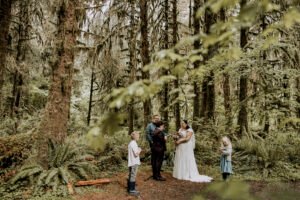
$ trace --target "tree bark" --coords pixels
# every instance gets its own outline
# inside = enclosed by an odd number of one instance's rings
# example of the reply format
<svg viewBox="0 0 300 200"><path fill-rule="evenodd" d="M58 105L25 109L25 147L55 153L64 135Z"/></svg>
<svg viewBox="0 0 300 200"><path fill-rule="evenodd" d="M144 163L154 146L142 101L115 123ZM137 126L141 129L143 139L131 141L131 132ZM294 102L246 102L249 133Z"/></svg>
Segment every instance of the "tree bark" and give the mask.
<svg viewBox="0 0 300 200"><path fill-rule="evenodd" d="M215 92L214 79L214 75L213 71L210 71L208 75L204 77L204 79L202 83L202 102L201 106L200 117L204 119L205 123L209 120L214 120L215 102ZM216 23L217 19L217 15L213 13L212 12L208 7L205 11L205 22L204 31L206 34L210 34L210 29L213 24ZM210 59L213 55L214 51L216 51L216 44L215 46L211 46L208 48L208 52L204 57L204 62L205 62Z"/></svg>
<svg viewBox="0 0 300 200"><path fill-rule="evenodd" d="M71 94L73 71L74 48L76 43L77 24L75 11L78 1L76 0L70 0L68 1L61 1L58 13L58 28L57 37L58 45L57 43L58 61L52 67L52 81L45 110L41 122L39 129L39 137L38 146L39 160L44 167L47 168L47 151L48 153L47 143L49 139L57 143L63 143L67 135L67 130L69 117Z"/></svg>
<svg viewBox="0 0 300 200"><path fill-rule="evenodd" d="M7 51L9 42L8 41L8 37L10 22L11 18L12 0L0 0L0 28L1 26L0 33L0 113L2 116L3 107L2 109L3 99L3 92L2 87L3 89L4 79L5 67Z"/></svg>
<svg viewBox="0 0 300 200"><path fill-rule="evenodd" d="M189 28L193 27L192 26L192 18L193 14L192 9L192 0L189 0Z"/></svg>
<svg viewBox="0 0 300 200"><path fill-rule="evenodd" d="M248 90L248 79L246 75L241 75L240 80L240 89L239 96L240 108L238 118L238 122L239 128L238 132L239 136L241 136L245 133L243 132L246 131L248 132L248 120L247 103L246 98L247 100ZM248 28L241 28L240 35L240 47L245 50L246 49L244 49L247 44L248 40ZM240 5L241 5L241 9L245 6L247 1L245 0L241 0Z"/></svg>
<svg viewBox="0 0 300 200"><path fill-rule="evenodd" d="M135 21L134 17L135 13L135 5L134 0L131 0L129 1L130 5L130 20L129 39L129 70L130 68L129 82L130 84L134 82L135 81L136 71L136 41L135 37L136 37L134 30L135 32ZM133 102L130 102L128 106L128 125L129 129L128 130L128 134L130 134L133 132L134 126L134 106Z"/></svg>
<svg viewBox="0 0 300 200"><path fill-rule="evenodd" d="M19 7L20 13L19 20L20 18L19 28L18 26L19 35L17 47L17 54L16 58L17 68L15 71L14 76L13 88L12 92L11 113L11 117L15 117L19 118L18 114L20 109L20 105L22 96L22 88L24 83L24 79L23 77L25 72L29 71L25 69L24 62L26 61L26 57L28 49L29 31L29 23L30 25L29 16L29 2L28 0L24 0L20 2L19 3ZM15 124L16 131L17 131L18 123L17 121Z"/></svg>
<svg viewBox="0 0 300 200"><path fill-rule="evenodd" d="M147 0L140 0L140 18L141 38L141 53L142 67L150 63L149 49L148 32L148 12L147 14L148 9ZM144 127L145 129L147 125L151 119L151 100L149 99L144 102L143 101L144 119ZM147 70L146 72L142 71L142 79L149 79L150 77L149 73Z"/></svg>
<svg viewBox="0 0 300 200"><path fill-rule="evenodd" d="M199 85L197 80L196 80L194 81L193 82L193 90L195 97L194 95L193 102L193 109L194 107L193 114L193 128L196 133L199 127L200 111L200 92ZM194 0L193 15L193 21L194 35L198 35L200 32L200 19L199 19L196 17L198 9L199 9L202 2L201 0ZM201 41L197 40L194 43L194 49L199 49L200 47L200 42ZM200 61L196 61L192 64L194 65L194 69L198 69L200 65Z"/></svg>
<svg viewBox="0 0 300 200"><path fill-rule="evenodd" d="M177 0L173 0L172 3L172 22L173 20L172 29L172 38L173 48L177 43L178 30L177 15ZM179 91L174 94L174 95L176 102L174 106L175 124L176 130L179 130L180 126L180 108L179 95ZM174 79L174 86L176 90L179 90L179 77L177 77L175 81ZM176 65L177 63L175 62L174 64Z"/></svg>
<svg viewBox="0 0 300 200"><path fill-rule="evenodd" d="M165 83L163 87L163 94L162 105L161 109L163 114L162 115L163 120L165 124L166 130L168 130L169 124L169 84L167 83ZM169 0L164 0L164 24L165 22L164 31L163 49L168 49L169 47ZM167 70L163 70L163 75L168 75L168 71Z"/></svg>
<svg viewBox="0 0 300 200"><path fill-rule="evenodd" d="M110 183L111 181L110 179L104 178L102 179L89 180L85 181L77 181L79 182L75 183L75 186L82 186L95 185L107 183Z"/></svg>
<svg viewBox="0 0 300 200"><path fill-rule="evenodd" d="M94 86L94 82L96 78L95 77L94 69L92 69L91 78L90 87L90 91L89 104L88 108L87 123L88 127L90 124L91 117L92 113L93 101L93 96L94 88L93 90Z"/></svg>
<svg viewBox="0 0 300 200"><path fill-rule="evenodd" d="M214 75L213 71L210 71L210 75L208 77L207 92L207 118L211 120L214 120L215 116L215 86Z"/></svg>
<svg viewBox="0 0 300 200"><path fill-rule="evenodd" d="M297 96L296 94L296 99L298 103L300 106L300 78L297 78L296 81L296 88L297 94L296 92ZM300 107L298 106L296 113L296 115L299 119L300 117ZM300 126L300 123L299 124Z"/></svg>
<svg viewBox="0 0 300 200"><path fill-rule="evenodd" d="M265 101L264 106L265 104L264 108L265 116L264 128L264 132L268 133L269 132L270 124L269 113L268 108L269 106L267 95L265 95ZM267 17L264 15L263 14L261 18L262 22L262 31L263 31L267 28L267 24L265 18ZM266 51L263 51L262 54L263 63L265 63L266 59L267 59L267 55ZM256 92L256 87L254 87L254 92ZM256 83L255 84L256 86Z"/></svg>
<svg viewBox="0 0 300 200"><path fill-rule="evenodd" d="M229 129L232 125L231 109L230 98L230 92L231 94L230 87L230 76L226 71L223 75L224 79L223 84L224 102L225 113L226 123L226 130L228 131ZM224 22L226 21L226 11L223 7L220 12L220 20Z"/></svg>

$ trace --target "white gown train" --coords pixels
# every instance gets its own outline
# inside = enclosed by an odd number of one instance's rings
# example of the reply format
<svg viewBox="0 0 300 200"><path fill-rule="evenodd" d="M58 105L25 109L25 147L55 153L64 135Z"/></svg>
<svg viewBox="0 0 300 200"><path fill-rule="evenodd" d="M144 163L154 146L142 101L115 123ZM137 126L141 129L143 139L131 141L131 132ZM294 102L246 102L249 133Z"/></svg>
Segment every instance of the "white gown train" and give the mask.
<svg viewBox="0 0 300 200"><path fill-rule="evenodd" d="M186 137L186 135L188 131L193 133L193 134L189 141L179 144L176 148L175 158L174 162L173 175L174 178L182 180L186 180L194 182L211 182L212 178L208 176L202 175L200 175L198 171L194 154L195 140L194 131L190 128L191 129L185 130L179 129L179 133L182 137Z"/></svg>

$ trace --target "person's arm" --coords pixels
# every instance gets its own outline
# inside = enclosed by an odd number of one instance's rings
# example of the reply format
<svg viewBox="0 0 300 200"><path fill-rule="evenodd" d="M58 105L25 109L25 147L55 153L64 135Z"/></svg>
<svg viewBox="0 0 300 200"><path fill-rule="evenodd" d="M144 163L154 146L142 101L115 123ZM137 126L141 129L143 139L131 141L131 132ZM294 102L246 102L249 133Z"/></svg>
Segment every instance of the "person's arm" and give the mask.
<svg viewBox="0 0 300 200"><path fill-rule="evenodd" d="M221 149L222 156L223 155L230 155L232 153L232 149L230 148L225 148Z"/></svg>
<svg viewBox="0 0 300 200"><path fill-rule="evenodd" d="M188 131L186 137L181 138L176 141L176 145L177 144L183 143L189 141L193 133L190 131Z"/></svg>
<svg viewBox="0 0 300 200"><path fill-rule="evenodd" d="M166 131L163 131L163 133L165 141L167 141L167 139L169 135Z"/></svg>
<svg viewBox="0 0 300 200"><path fill-rule="evenodd" d="M151 131L151 125L149 124L146 128L146 137L148 142L152 143L153 141L151 134L152 129Z"/></svg>
<svg viewBox="0 0 300 200"><path fill-rule="evenodd" d="M137 145L133 145L132 150L135 157L138 157L140 154L141 150L142 149L137 146Z"/></svg>

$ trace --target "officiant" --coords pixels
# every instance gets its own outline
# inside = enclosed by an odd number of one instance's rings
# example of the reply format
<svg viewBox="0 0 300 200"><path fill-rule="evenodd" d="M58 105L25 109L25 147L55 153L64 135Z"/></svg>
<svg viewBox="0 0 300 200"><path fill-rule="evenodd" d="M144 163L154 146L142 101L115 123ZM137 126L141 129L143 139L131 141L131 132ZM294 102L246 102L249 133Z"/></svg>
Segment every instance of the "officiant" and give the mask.
<svg viewBox="0 0 300 200"><path fill-rule="evenodd" d="M164 132L165 128L164 122L160 121L156 123L156 127L157 126L153 133L152 140L151 152L152 154L152 163L151 161L153 174L153 179L159 181L165 181L166 179L161 176L161 169L164 157L164 153L166 150L166 146L167 134L168 133Z"/></svg>

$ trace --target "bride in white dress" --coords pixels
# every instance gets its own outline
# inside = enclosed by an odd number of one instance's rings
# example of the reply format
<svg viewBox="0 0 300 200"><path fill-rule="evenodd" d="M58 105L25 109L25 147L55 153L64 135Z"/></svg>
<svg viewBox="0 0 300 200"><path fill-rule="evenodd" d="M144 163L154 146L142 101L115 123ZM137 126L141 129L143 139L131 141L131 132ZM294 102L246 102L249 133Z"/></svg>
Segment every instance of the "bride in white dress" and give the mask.
<svg viewBox="0 0 300 200"><path fill-rule="evenodd" d="M177 147L176 148L176 149L173 172L173 177L182 180L186 180L194 182L211 182L212 178L204 175L200 175L198 171L194 154L195 142L195 138L194 131L188 125L187 121L185 120L184 119L181 125L181 128L178 133L179 134L179 138L176 142Z"/></svg>

